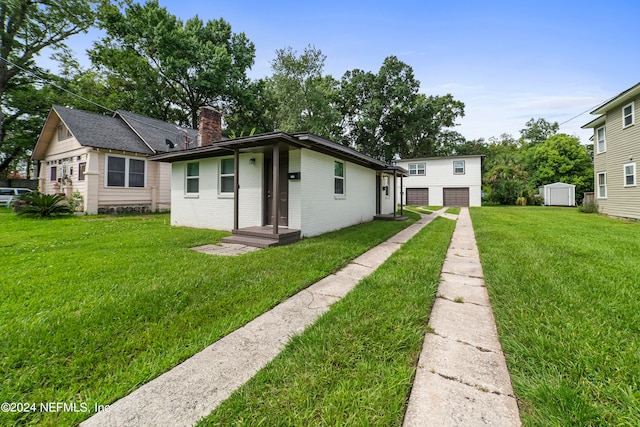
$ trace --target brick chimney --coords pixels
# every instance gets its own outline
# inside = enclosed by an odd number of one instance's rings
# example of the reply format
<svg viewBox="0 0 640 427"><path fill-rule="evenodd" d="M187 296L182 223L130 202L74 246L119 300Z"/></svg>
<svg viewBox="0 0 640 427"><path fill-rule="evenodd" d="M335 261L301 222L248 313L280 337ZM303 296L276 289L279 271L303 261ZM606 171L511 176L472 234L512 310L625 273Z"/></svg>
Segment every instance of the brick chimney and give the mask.
<svg viewBox="0 0 640 427"><path fill-rule="evenodd" d="M200 106L199 125L198 131L199 133L199 141L198 146L206 146L211 145L222 140L221 113L209 106Z"/></svg>

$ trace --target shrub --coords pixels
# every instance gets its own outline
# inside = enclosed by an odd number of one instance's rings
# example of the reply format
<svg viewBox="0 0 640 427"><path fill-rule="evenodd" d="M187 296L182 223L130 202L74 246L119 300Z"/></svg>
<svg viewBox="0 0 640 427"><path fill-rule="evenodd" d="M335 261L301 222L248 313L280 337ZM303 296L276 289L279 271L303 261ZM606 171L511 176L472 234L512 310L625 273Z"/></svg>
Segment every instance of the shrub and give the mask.
<svg viewBox="0 0 640 427"><path fill-rule="evenodd" d="M587 213L598 213L599 209L597 204L595 200L590 200L592 201L584 201L580 206L579 204L578 209L580 212Z"/></svg>
<svg viewBox="0 0 640 427"><path fill-rule="evenodd" d="M72 214L73 210L67 202L65 197L58 195L44 194L37 191L33 191L19 196L14 206L14 211L19 215L39 217L48 217Z"/></svg>
<svg viewBox="0 0 640 427"><path fill-rule="evenodd" d="M527 198L522 196L521 196L517 198L515 204L519 206L526 206L527 204Z"/></svg>

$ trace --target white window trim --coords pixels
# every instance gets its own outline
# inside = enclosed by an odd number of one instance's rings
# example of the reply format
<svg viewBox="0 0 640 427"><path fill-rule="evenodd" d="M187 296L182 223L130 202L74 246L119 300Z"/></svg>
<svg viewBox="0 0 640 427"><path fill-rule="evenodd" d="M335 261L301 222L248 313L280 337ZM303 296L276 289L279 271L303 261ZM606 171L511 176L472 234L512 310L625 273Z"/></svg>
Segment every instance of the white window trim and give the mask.
<svg viewBox="0 0 640 427"><path fill-rule="evenodd" d="M346 167L347 163L345 161L334 159L334 163L333 167L334 169L333 178L334 198L337 199L346 199ZM343 183L342 190L343 188L343 193L336 193L335 190L335 179L342 179ZM341 177L336 175L335 172L335 162L340 163L343 165L342 172L343 170L343 176Z"/></svg>
<svg viewBox="0 0 640 427"><path fill-rule="evenodd" d="M466 171L466 166L465 161L456 160L458 161L453 161L453 174L456 175L465 175ZM456 172L456 163L462 163L462 172Z"/></svg>
<svg viewBox="0 0 640 427"><path fill-rule="evenodd" d="M411 176L425 176L426 174L426 163L422 162L423 163L410 163L408 164L409 174ZM415 166L415 173L412 173L412 166ZM419 172L420 166L422 166L422 173Z"/></svg>
<svg viewBox="0 0 640 427"><path fill-rule="evenodd" d="M632 102L622 107L622 129L627 128L634 125L635 123L635 111L634 102ZM627 107L631 107L631 115L630 113L631 119L631 123L627 125L625 125L625 116L624 111Z"/></svg>
<svg viewBox="0 0 640 427"><path fill-rule="evenodd" d="M200 180L199 170L197 176L189 176L188 173L188 165L192 163L196 163L199 165L200 162L196 161L197 162L187 162L184 169L185 173L185 179L184 194L185 198L199 198L199 178ZM198 192L188 192L188 184L189 180L194 180L197 179L198 181Z"/></svg>
<svg viewBox="0 0 640 427"><path fill-rule="evenodd" d="M220 159L219 163L218 184L218 197L223 198L234 198L234 191L228 192L222 192L222 178L231 177L235 177L235 166L234 162L234 173L228 174L222 174L222 164L224 160L230 160L235 161L233 157L225 157ZM236 179L234 178L234 183Z"/></svg>
<svg viewBox="0 0 640 427"><path fill-rule="evenodd" d="M605 126L602 126L596 129L596 146L597 154L600 154L606 152L606 131ZM602 130L603 136L602 143L603 141L603 148L604 149L600 150L600 142L598 130Z"/></svg>
<svg viewBox="0 0 640 427"><path fill-rule="evenodd" d="M600 172L596 174L596 178L597 198L599 199L607 199L607 173L605 172ZM599 180L600 175L604 176L604 185L603 183L604 190L604 194L602 197L600 194L600 178Z"/></svg>
<svg viewBox="0 0 640 427"><path fill-rule="evenodd" d="M111 154L107 154L104 158L104 187L107 188L117 189L119 188L142 189L146 189L147 185L148 167L146 159L134 156L117 155ZM108 186L108 162L110 157L123 158L125 159L125 186ZM143 187L129 187L129 174L130 160L136 160L143 161L144 167L144 183Z"/></svg>
<svg viewBox="0 0 640 427"><path fill-rule="evenodd" d="M636 163L634 162L633 162L632 163L628 163L623 165L623 181L624 187L634 187L638 184L637 183ZM630 165L633 169L633 174L632 172L633 180L634 180L633 184L627 184L627 179L626 168Z"/></svg>

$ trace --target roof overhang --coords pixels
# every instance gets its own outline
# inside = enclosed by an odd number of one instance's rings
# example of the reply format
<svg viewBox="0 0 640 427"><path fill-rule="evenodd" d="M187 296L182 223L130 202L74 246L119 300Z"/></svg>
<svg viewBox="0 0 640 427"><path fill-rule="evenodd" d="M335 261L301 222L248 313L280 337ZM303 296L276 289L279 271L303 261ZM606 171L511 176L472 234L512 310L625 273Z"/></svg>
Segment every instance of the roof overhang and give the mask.
<svg viewBox="0 0 640 427"><path fill-rule="evenodd" d="M56 112L54 108L51 108L45 121L45 123L41 131L31 156L32 160L42 160L45 158L48 147L48 142L51 140L57 129L57 123L62 120Z"/></svg>
<svg viewBox="0 0 640 427"><path fill-rule="evenodd" d="M605 114L609 110L616 107L621 106L631 101L636 96L640 95L640 83L637 84L617 95L604 103L592 111L591 114Z"/></svg>
<svg viewBox="0 0 640 427"><path fill-rule="evenodd" d="M602 115L588 123L580 127L583 129L594 128L596 128L604 125L606 121L606 115Z"/></svg>

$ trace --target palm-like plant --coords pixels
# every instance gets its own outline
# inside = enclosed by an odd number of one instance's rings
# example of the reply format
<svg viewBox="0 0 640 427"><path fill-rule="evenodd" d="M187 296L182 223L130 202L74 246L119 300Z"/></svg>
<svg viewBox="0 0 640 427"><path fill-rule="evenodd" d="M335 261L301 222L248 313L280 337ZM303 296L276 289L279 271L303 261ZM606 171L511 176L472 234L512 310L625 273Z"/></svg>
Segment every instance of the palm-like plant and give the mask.
<svg viewBox="0 0 640 427"><path fill-rule="evenodd" d="M48 217L72 214L73 210L67 202L65 197L59 195L45 194L35 191L20 195L14 203L14 211L19 215L39 217Z"/></svg>

